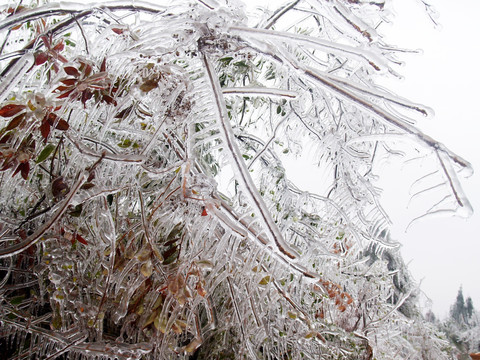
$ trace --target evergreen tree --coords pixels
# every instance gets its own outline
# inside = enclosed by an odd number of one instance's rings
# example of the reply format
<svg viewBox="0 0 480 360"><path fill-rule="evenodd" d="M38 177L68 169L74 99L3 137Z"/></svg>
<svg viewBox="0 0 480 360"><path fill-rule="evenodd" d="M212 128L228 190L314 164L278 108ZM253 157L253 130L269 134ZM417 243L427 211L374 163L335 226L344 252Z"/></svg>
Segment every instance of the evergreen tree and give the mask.
<svg viewBox="0 0 480 360"><path fill-rule="evenodd" d="M460 287L458 291L455 303L452 305L450 313L451 313L451 317L458 323L460 324L465 322L466 320L466 308L463 294L462 287Z"/></svg>
<svg viewBox="0 0 480 360"><path fill-rule="evenodd" d="M472 316L474 312L473 302L472 301L471 297L468 297L466 301L466 314L468 319L470 319Z"/></svg>

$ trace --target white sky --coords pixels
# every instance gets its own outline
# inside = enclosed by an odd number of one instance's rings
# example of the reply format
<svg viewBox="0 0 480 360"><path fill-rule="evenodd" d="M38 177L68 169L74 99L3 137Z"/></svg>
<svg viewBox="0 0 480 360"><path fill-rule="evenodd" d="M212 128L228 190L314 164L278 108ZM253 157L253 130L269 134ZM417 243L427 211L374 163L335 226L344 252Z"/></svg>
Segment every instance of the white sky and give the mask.
<svg viewBox="0 0 480 360"><path fill-rule="evenodd" d="M439 14L440 28L435 28L424 9L421 0L392 0L396 16L392 24L381 25L379 32L386 35L387 43L410 49L423 49L423 55L405 55L401 58L407 65L396 69L406 79L386 81L387 87L401 96L433 108L436 115L433 119L426 119L417 124L422 130L470 162L480 173L480 117L475 110L476 105L480 103L480 92L476 89L480 81L480 66L476 64L480 57L480 42L477 38L480 32L476 26L476 17L480 12L480 0L431 0ZM394 223L392 230L393 237L402 243L402 255L416 281L422 280L421 288L433 302L432 308L438 317L444 318L455 300L459 287L463 285L464 297L471 296L476 309L480 309L480 216L476 214L467 220L459 218L431 218L416 222L405 234L405 229L414 216L407 208L409 194L398 194L398 188L403 186L397 182L404 179L403 169L393 170L385 176L390 188L384 194L384 204ZM468 179L460 179L474 209L480 213L480 176L475 174ZM278 6L285 1L263 0L244 0L250 7L271 3L270 8Z"/></svg>
<svg viewBox="0 0 480 360"><path fill-rule="evenodd" d="M390 29L385 27L389 41L403 47L424 49L423 55L407 56L405 68L399 70L405 77L404 81L391 83L391 90L412 100L433 107L436 117L418 124L421 129L472 163L477 172L471 177L461 181L475 211L474 215L467 220L456 218L426 219L412 226L406 234L404 230L409 221L407 209L403 208L405 201L399 203L392 216L397 225L393 229L394 237L403 244L402 252L406 262L411 261L409 267L416 280L423 279L422 288L433 301L433 311L442 317L446 315L455 298L459 287L463 285L464 296L471 296L476 310L480 309L480 174L480 117L477 110L480 93L477 87L480 82L480 42L476 16L480 13L480 0L431 0L440 15L441 29L435 29L423 11L419 0L394 0L397 17Z"/></svg>

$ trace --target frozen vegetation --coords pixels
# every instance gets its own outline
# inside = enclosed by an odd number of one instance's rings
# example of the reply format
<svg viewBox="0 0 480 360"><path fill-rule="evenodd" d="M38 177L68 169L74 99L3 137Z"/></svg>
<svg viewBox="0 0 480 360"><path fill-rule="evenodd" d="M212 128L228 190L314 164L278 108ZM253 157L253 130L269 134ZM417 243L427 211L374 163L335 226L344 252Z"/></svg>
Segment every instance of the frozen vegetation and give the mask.
<svg viewBox="0 0 480 360"><path fill-rule="evenodd" d="M2 8L0 26L0 346L5 357L15 359L373 359L454 359L456 351L433 323L424 320L416 303L420 293L398 253L398 244L389 237L389 219L379 203L378 168L394 156L417 165L418 179L412 185L412 200L426 205L424 217L447 213L468 216L472 211L456 177L470 174L470 164L415 127L415 121L431 114L430 110L375 85L380 76L396 76L395 67L403 50L388 44L377 30L380 23L391 20L388 0L297 0L279 4L275 12L260 9L248 16L242 3L233 0L115 1L92 4L68 2L12 3ZM324 174L315 193L304 191L289 180L288 162L308 151Z"/></svg>

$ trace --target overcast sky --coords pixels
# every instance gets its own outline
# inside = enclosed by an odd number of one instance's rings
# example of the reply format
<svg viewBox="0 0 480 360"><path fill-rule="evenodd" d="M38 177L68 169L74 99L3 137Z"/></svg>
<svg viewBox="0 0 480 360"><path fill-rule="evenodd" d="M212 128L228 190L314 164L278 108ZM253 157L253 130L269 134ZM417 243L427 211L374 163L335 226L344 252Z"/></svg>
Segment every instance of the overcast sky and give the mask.
<svg viewBox="0 0 480 360"><path fill-rule="evenodd" d="M442 25L436 28L429 18L420 0L392 0L396 16L392 24L381 25L379 32L385 34L387 43L410 49L423 49L423 55L406 55L401 58L407 65L395 69L405 77L403 81L393 79L385 83L389 89L406 98L433 108L436 114L433 119L425 119L417 124L422 130L470 162L480 173L480 120L479 116L480 94L478 87L480 83L480 64L480 43L476 17L480 12L480 0L431 0L439 15L438 22ZM480 176L476 174L461 181L476 213L469 219L443 217L426 219L413 224L406 234L405 229L414 216L413 208L407 209L409 194L399 194L397 182L405 179L404 168L397 168L384 175L390 186L384 193L383 202L393 221L392 236L402 244L402 253L415 280L422 281L421 288L433 302L432 309L440 317L444 317L455 300L459 287L463 285L464 297L471 296L476 309L480 309L480 200ZM251 7L270 3L278 7L282 2L270 0L245 0Z"/></svg>
<svg viewBox="0 0 480 360"><path fill-rule="evenodd" d="M397 17L392 26L383 28L391 42L403 47L423 48L423 55L405 57L406 66L399 70L405 77L404 81L391 83L390 88L399 94L432 107L435 111L435 117L417 124L420 128L472 163L476 173L468 179L460 179L476 213L467 220L456 218L426 219L414 225L405 233L405 228L409 221L409 212L402 203L394 204L393 220L396 224L393 229L394 237L403 244L402 252L406 262L411 261L409 267L416 280L423 279L422 288L433 301L433 310L437 315L444 316L455 299L459 286L463 285L464 297L471 296L476 310L480 309L480 138L480 117L478 109L480 103L478 85L480 81L480 40L476 17L480 12L480 0L431 0L440 16L441 29L435 29L422 9L421 2L417 0L394 0Z"/></svg>

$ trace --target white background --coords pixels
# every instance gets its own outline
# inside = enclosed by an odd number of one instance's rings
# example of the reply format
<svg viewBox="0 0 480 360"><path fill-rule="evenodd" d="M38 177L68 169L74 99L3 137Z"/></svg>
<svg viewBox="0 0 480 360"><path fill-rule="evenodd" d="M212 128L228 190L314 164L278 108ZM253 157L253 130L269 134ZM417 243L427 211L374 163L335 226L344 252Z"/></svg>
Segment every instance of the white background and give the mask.
<svg viewBox="0 0 480 360"><path fill-rule="evenodd" d="M404 200L395 199L394 194L386 194L386 203L395 204L398 200L398 206L393 205L394 237L403 244L402 252L406 261L411 261L409 268L417 280L423 279L422 288L433 301L433 310L438 315L445 316L456 298L458 288L462 285L465 298L471 296L476 310L480 309L480 139L480 118L479 114L480 94L478 87L480 80L480 33L477 16L480 12L480 0L431 0L438 12L441 29L435 29L423 10L421 2L416 0L395 0L393 3L397 16L392 26L383 27L389 41L403 47L424 49L423 55L406 57L406 66L399 70L405 77L404 81L390 83L390 89L414 101L429 105L435 110L436 117L417 124L421 129L472 163L477 173L467 179L461 179L464 189L471 202L475 212L470 219L449 218L426 219L416 224L405 234L404 229L409 220ZM399 181L392 177L390 181Z"/></svg>
<svg viewBox="0 0 480 360"><path fill-rule="evenodd" d="M436 116L432 119L426 119L416 124L419 128L470 162L480 173L480 92L478 88L480 81L480 28L477 23L480 12L480 0L430 0L440 16L436 20L442 25L436 27L429 17L422 2L418 0L391 0L389 7L396 15L391 24L382 24L378 30L387 42L398 47L424 50L422 55L402 55L405 66L395 69L405 77L402 81L395 79L383 82L392 91L415 102L424 104L434 109ZM407 226L413 217L411 209L407 209L408 196L400 196L396 190L404 176L402 168L389 168L389 172L382 175L384 184L388 184L388 189L384 192L382 201L394 224L392 228L393 237L401 243L403 257L416 281L421 281L421 289L433 301L432 308L436 315L444 319L455 300L459 287L463 286L464 298L471 296L476 309L480 309L480 216L476 213L469 219L443 217L426 219L415 223L405 232ZM464 189L474 209L480 213L480 176L476 174L467 179L460 179ZM245 0L248 7L266 6L274 10L284 2L271 0ZM315 188L302 183L302 189Z"/></svg>

